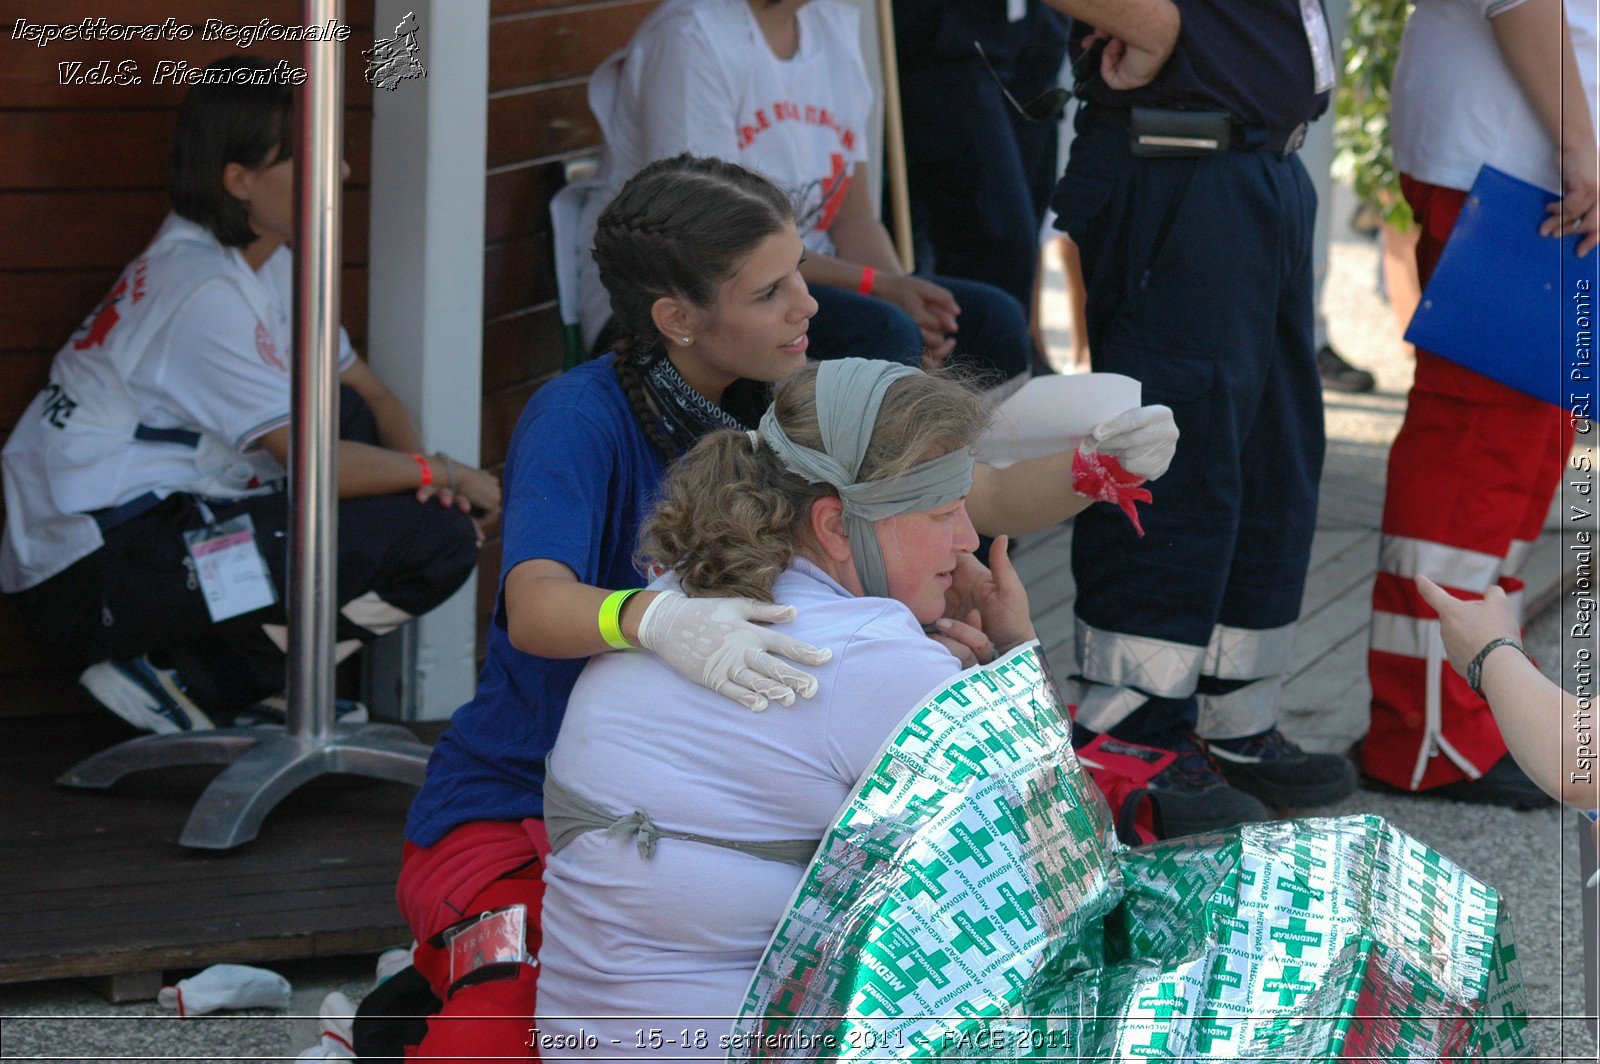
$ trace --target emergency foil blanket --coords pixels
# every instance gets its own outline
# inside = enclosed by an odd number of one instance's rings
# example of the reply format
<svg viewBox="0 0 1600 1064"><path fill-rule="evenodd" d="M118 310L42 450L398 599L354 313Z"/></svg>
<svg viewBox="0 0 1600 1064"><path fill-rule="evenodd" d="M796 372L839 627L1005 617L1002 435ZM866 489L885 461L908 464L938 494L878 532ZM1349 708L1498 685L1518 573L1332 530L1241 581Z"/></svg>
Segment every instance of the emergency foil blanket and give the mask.
<svg viewBox="0 0 1600 1064"><path fill-rule="evenodd" d="M1069 722L1035 643L963 674L913 710L841 812L773 937L732 1031L730 1060L1257 1059L1482 1059L1527 1055L1526 1003L1500 895L1376 816L1274 822L1127 850L1111 833L1109 810L1071 750Z"/></svg>

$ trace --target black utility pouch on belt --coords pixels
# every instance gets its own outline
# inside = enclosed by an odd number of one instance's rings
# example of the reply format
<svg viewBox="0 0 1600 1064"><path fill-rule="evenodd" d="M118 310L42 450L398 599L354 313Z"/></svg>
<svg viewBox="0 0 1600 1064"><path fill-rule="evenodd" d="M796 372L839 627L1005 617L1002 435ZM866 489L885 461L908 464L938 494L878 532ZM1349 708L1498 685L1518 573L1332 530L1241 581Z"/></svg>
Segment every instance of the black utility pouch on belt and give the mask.
<svg viewBox="0 0 1600 1064"><path fill-rule="evenodd" d="M1129 125L1130 149L1136 157L1179 157L1221 154L1230 150L1234 122L1226 112L1173 110L1136 107L1131 110Z"/></svg>

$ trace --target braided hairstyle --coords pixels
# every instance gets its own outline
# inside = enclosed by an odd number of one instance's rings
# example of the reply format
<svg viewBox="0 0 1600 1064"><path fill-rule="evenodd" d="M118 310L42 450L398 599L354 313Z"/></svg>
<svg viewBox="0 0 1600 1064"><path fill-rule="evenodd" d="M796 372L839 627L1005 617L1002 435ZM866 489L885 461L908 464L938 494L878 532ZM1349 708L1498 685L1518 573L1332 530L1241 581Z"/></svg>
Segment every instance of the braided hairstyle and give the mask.
<svg viewBox="0 0 1600 1064"><path fill-rule="evenodd" d="M616 372L631 409L650 443L670 460L678 453L647 402L642 372L659 355L661 340L651 310L660 297L677 297L707 309L716 301L718 288L764 240L794 222L794 207L787 194L767 179L728 161L685 153L651 163L633 175L598 219L593 254L612 307ZM723 401L750 399L735 385Z"/></svg>

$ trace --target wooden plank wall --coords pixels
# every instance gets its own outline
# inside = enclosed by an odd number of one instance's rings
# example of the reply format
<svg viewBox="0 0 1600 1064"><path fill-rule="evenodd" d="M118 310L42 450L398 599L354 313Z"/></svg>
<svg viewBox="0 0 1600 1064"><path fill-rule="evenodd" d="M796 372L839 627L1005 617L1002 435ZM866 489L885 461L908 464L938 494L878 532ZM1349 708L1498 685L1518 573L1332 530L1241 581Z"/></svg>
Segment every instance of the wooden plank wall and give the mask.
<svg viewBox="0 0 1600 1064"><path fill-rule="evenodd" d="M0 443L44 380L51 357L151 237L167 210L165 188L173 125L185 87L152 83L157 60L184 60L199 66L240 50L234 43L201 40L199 32L186 41L53 42L46 47L11 39L17 21L72 24L88 17L158 23L168 18L197 28L213 17L227 23L297 24L301 5L294 0L162 0L114 6L95 0L3 0L0 4L0 181L0 261ZM365 338L371 98L360 53L372 44L372 0L352 0L348 5L346 153L354 174L346 186L343 287L344 320L358 349ZM11 608L0 602L0 714L38 712L73 702L71 677L41 666L49 657L27 637ZM137 62L143 84L102 86L61 84L58 63L78 61L88 66L107 60ZM253 44L247 54L298 63L299 44L266 41Z"/></svg>
<svg viewBox="0 0 1600 1064"><path fill-rule="evenodd" d="M625 43L658 0L604 0L582 3L565 0L492 0L489 49L482 456L483 466L499 470L519 414L534 390L561 371L563 348L553 272L548 203L560 185L564 161L597 149L600 133L586 101L588 76L601 61ZM479 578L479 652L496 593L500 545L497 537L486 543Z"/></svg>

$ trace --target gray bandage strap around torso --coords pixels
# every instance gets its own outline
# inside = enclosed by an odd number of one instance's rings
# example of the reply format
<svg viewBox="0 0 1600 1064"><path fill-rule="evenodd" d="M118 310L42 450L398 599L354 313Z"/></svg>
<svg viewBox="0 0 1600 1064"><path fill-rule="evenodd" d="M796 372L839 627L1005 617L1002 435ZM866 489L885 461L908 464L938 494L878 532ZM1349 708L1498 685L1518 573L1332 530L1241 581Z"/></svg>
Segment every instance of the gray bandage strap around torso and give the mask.
<svg viewBox="0 0 1600 1064"><path fill-rule="evenodd" d="M621 840L634 839L642 859L652 857L659 839L669 839L694 842L733 850L765 860L807 867L822 839L803 839L757 842L734 840L696 834L660 830L646 812L637 809L621 816L564 786L547 770L543 793L545 824L553 853L558 853L578 836L591 831L603 831L610 837Z"/></svg>

